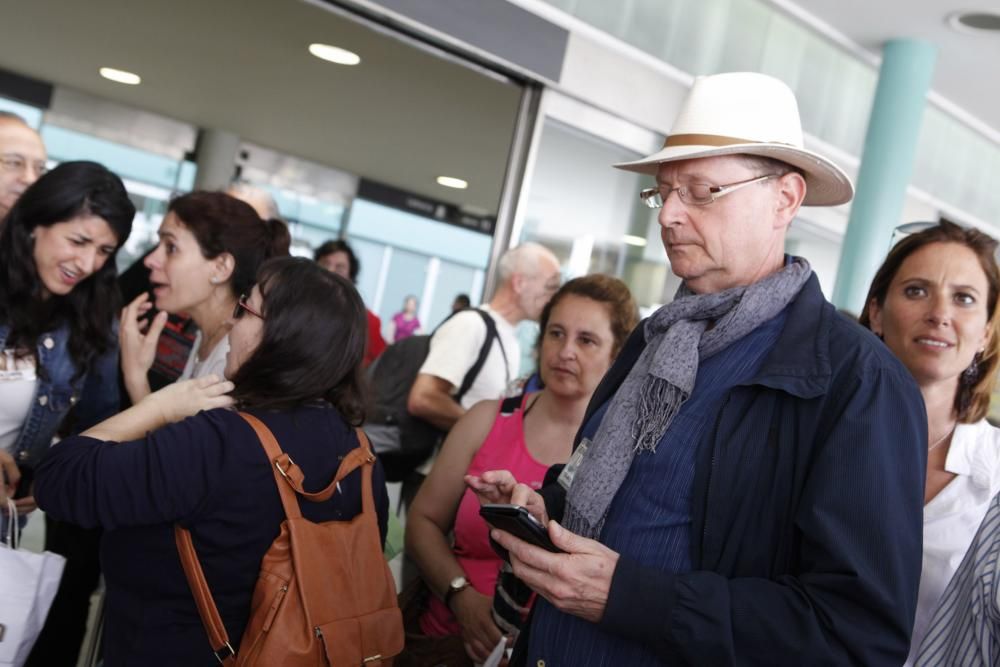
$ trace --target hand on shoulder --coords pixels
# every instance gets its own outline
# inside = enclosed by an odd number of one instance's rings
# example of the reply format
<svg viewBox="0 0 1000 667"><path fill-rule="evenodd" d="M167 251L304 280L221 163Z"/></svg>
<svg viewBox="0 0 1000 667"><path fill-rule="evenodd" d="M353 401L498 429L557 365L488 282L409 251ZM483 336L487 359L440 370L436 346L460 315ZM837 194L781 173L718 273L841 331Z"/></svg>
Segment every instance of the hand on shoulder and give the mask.
<svg viewBox="0 0 1000 667"><path fill-rule="evenodd" d="M234 389L233 383L227 380L220 380L215 374L174 383L147 396L142 402L148 402L159 412L165 423L174 423L204 410L233 406L234 400L227 394Z"/></svg>

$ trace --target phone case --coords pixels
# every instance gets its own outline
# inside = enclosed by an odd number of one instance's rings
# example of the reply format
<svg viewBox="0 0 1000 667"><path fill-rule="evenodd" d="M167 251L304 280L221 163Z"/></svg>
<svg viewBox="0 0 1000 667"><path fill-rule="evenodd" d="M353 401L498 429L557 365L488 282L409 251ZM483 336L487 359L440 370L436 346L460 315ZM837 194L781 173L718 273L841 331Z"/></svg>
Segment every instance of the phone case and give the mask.
<svg viewBox="0 0 1000 667"><path fill-rule="evenodd" d="M552 543L545 528L534 519L524 507L506 504L487 504L480 507L480 515L493 527L510 533L518 538L554 553L564 553ZM503 559L509 561L506 551L493 541L493 547Z"/></svg>

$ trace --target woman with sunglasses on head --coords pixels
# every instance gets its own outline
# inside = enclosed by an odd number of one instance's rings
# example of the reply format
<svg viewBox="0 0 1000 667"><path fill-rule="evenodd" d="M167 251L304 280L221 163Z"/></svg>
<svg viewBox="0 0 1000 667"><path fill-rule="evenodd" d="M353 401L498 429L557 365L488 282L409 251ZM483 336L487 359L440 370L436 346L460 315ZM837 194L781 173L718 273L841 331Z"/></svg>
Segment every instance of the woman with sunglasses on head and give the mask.
<svg viewBox="0 0 1000 667"><path fill-rule="evenodd" d="M94 162L65 162L39 178L19 198L9 211L0 234L0 470L7 479L3 495L13 495L22 526L26 515L35 508L31 478L69 412L74 411L73 429L87 428L117 412L119 402L117 376L118 346L115 316L119 303L114 256L130 234L135 210L119 177ZM58 642L47 649L53 656L31 664L53 665L74 662L85 628L87 606L98 576L94 535L46 516L46 548L69 558L47 629L59 625ZM0 533L8 521L5 504L0 516Z"/></svg>
<svg viewBox="0 0 1000 667"><path fill-rule="evenodd" d="M150 393L147 374L155 358L157 341L169 314L186 313L195 321L198 333L180 380L223 374L233 309L242 294L248 293L260 264L269 258L288 254L290 236L285 222L277 219L262 220L250 205L225 193L197 191L176 198L171 202L159 230L160 243L144 262L150 273L153 303L145 292L133 300L122 312L122 373L129 396L134 404ZM160 312L150 321L143 319L154 305Z"/></svg>
<svg viewBox="0 0 1000 667"><path fill-rule="evenodd" d="M207 665L215 662L175 545L174 524L188 529L228 636L235 648L250 616L252 595L264 555L275 539L285 515L271 463L251 425L227 406L233 405L262 421L305 476L304 489L313 493L329 485L345 455L360 446L354 427L363 421L362 358L365 345L365 309L353 284L303 258L273 258L262 266L249 296L237 302L223 382L212 376L175 383L145 397L129 409L77 436L59 442L38 471L38 499L45 512L82 525L103 527L102 558L106 581L105 665ZM299 503L304 517L310 521L350 520L362 511L360 469L344 477L329 500ZM377 521L384 541L389 506L381 470L376 462L372 482Z"/></svg>
<svg viewBox="0 0 1000 667"><path fill-rule="evenodd" d="M985 420L1000 361L998 298L1000 294L1000 273L995 258L998 242L981 232L944 222L904 238L892 249L873 280L860 322L878 335L914 376L924 398L928 418L927 469L924 512L923 558L915 623L907 665L913 664L942 594L963 558L994 496L1000 491L1000 431Z"/></svg>

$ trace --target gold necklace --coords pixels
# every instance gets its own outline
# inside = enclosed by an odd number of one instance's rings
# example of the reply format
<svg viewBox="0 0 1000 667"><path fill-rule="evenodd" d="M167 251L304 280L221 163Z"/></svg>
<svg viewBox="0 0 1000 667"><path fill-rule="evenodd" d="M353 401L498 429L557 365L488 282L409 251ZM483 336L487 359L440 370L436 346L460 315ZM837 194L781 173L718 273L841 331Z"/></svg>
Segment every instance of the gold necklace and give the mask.
<svg viewBox="0 0 1000 667"><path fill-rule="evenodd" d="M202 361L209 356L222 336L220 334L226 333L228 321L223 321L210 336L204 336L205 332L203 330L203 341L196 352L197 356L197 360ZM209 353L203 358L200 350L207 348Z"/></svg>
<svg viewBox="0 0 1000 667"><path fill-rule="evenodd" d="M928 448L928 453L932 451L941 445L948 437L952 435L957 425L957 421L945 434Z"/></svg>

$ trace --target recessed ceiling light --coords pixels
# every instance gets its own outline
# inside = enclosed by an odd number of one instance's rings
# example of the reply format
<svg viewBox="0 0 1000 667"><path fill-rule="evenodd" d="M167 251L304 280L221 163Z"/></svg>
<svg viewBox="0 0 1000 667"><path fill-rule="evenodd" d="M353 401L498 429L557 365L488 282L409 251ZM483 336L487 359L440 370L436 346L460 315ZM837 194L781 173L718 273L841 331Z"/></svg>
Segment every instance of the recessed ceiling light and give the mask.
<svg viewBox="0 0 1000 667"><path fill-rule="evenodd" d="M624 235L622 238L623 242L629 245L643 247L647 245L647 240L643 237L632 235Z"/></svg>
<svg viewBox="0 0 1000 667"><path fill-rule="evenodd" d="M446 187L458 189L466 189L468 185L467 181L458 178L446 176L440 176L435 180L438 184Z"/></svg>
<svg viewBox="0 0 1000 667"><path fill-rule="evenodd" d="M951 27L961 32L970 33L995 32L1000 31L1000 13L989 11L966 10L952 13L947 17L947 21Z"/></svg>
<svg viewBox="0 0 1000 667"><path fill-rule="evenodd" d="M314 43L309 45L308 49L311 54L320 59L343 65L358 65L361 61L360 56L355 53L342 48L326 44L318 43Z"/></svg>
<svg viewBox="0 0 1000 667"><path fill-rule="evenodd" d="M131 72L108 67L101 67L99 71L100 75L105 78L115 82L130 85L137 85L141 83L141 77Z"/></svg>

